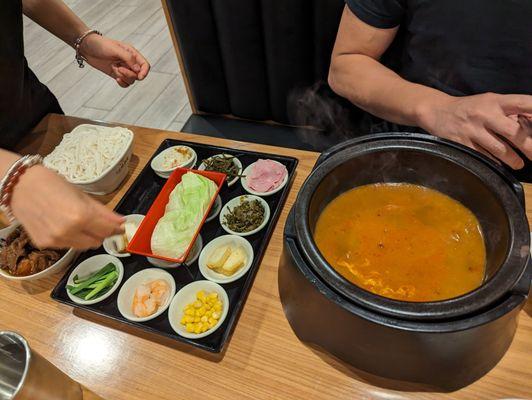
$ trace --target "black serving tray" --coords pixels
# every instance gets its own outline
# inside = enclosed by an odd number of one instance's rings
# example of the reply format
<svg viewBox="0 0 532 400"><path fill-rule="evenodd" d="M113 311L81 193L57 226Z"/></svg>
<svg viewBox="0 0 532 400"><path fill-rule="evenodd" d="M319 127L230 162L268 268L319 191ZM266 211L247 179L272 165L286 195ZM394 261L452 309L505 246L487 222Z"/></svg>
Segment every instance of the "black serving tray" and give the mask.
<svg viewBox="0 0 532 400"><path fill-rule="evenodd" d="M213 333L203 338L194 340L179 336L172 330L168 318L168 311L152 320L143 323L129 321L120 314L116 304L119 288L108 298L94 305L80 305L70 300L65 289L67 280L72 270L82 261L97 254L105 253L103 247L82 253L61 279L51 293L52 299L111 319L157 335L161 335L215 353L221 352L231 335L260 264L273 230L278 219L292 183L298 161L294 158L265 153L246 151L170 139L165 139L154 154L152 158L166 148L177 145L188 145L196 151L198 157L196 168L202 160L216 154L225 153L238 157L244 168L261 158L273 159L285 165L288 171L288 183L282 190L270 196L264 197L271 210L270 219L265 228L259 232L246 238L252 245L255 257L249 271L237 281L222 285L228 294L230 304L227 317L221 326ZM167 180L158 177L150 167L151 158L137 178L114 209L122 215L133 214L146 214L152 203ZM190 282L205 279L200 273L197 261L189 265L184 265L171 269L166 269L175 279L177 291ZM124 266L124 276L120 286L133 274L145 268L154 268L143 256L133 254L129 257L120 258ZM218 217L204 224L200 232L204 246L216 237L227 234L221 226ZM233 186L229 187L225 183L220 192L223 205L231 199L240 195L247 194L238 180Z"/></svg>

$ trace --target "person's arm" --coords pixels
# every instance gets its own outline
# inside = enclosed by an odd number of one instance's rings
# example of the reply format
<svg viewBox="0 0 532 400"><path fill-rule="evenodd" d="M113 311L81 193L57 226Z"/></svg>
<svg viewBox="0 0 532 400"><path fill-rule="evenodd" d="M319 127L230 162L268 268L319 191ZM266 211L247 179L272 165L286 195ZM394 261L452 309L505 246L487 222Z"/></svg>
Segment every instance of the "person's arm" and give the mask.
<svg viewBox="0 0 532 400"><path fill-rule="evenodd" d="M80 47L80 52L90 65L115 79L120 86L126 87L132 84L137 80L142 80L147 76L150 66L143 56L131 45L94 34L90 34L83 41ZM85 23L73 13L71 9L60 0L22 0L23 10L25 15L62 40L67 44L74 47L75 40L90 29Z"/></svg>
<svg viewBox="0 0 532 400"><path fill-rule="evenodd" d="M532 113L532 96L522 95L499 95L490 93L464 97L453 97L435 89L407 81L380 63L379 59L395 38L398 28L380 29L367 24L354 15L346 5L343 13L333 51L328 81L333 90L359 107L377 116L389 121L410 126L418 126L435 135L456 141L501 160L513 168L522 168L523 162L502 137L511 142L525 154L528 158L532 158L532 137L529 130L525 129L510 115Z"/></svg>
<svg viewBox="0 0 532 400"><path fill-rule="evenodd" d="M20 178L18 182L14 187L10 204L13 213L16 218L24 227L35 245L42 248L69 248L84 249L100 246L104 238L122 232L123 218L113 212L78 189L54 172L39 164L28 169ZM0 176L4 176L13 163L21 157L14 153L0 149Z"/></svg>

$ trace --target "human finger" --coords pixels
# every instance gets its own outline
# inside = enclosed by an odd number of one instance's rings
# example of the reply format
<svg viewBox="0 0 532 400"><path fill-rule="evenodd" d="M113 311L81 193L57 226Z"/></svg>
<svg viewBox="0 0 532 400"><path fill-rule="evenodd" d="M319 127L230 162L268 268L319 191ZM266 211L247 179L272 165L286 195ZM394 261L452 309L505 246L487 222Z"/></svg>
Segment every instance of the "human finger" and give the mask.
<svg viewBox="0 0 532 400"><path fill-rule="evenodd" d="M151 67L149 63L140 52L133 48L134 54L138 64L140 65L140 68L138 72L138 80L143 80L148 74Z"/></svg>
<svg viewBox="0 0 532 400"><path fill-rule="evenodd" d="M126 88L130 86L129 84L124 81L120 78L117 78L115 79L119 86L123 87L121 88Z"/></svg>
<svg viewBox="0 0 532 400"><path fill-rule="evenodd" d="M523 153L529 160L532 156L532 137L528 134L526 129L522 129L520 123L512 118L501 113L500 115L491 115L486 122L486 127L509 141Z"/></svg>
<svg viewBox="0 0 532 400"><path fill-rule="evenodd" d="M136 73L125 67L121 66L117 68L120 75L119 77L126 82L131 85L132 84L137 80L137 73Z"/></svg>
<svg viewBox="0 0 532 400"><path fill-rule="evenodd" d="M500 138L497 137L495 133L484 129L483 131L477 132L474 138L475 142L492 155L514 169L519 169L524 166L524 162L511 147L510 145Z"/></svg>
<svg viewBox="0 0 532 400"><path fill-rule="evenodd" d="M523 114L532 113L532 95L499 95L498 98L499 103L505 114Z"/></svg>
<svg viewBox="0 0 532 400"><path fill-rule="evenodd" d="M128 84L128 86L134 83L137 78L137 74L129 69L129 68L123 65L119 64L113 64L111 65L112 75L115 79L120 78L123 82Z"/></svg>
<svg viewBox="0 0 532 400"><path fill-rule="evenodd" d="M475 144L477 143L472 142L470 145L471 148L487 157L493 161L497 164L500 165L501 163L499 160L492 155L486 150L479 145Z"/></svg>
<svg viewBox="0 0 532 400"><path fill-rule="evenodd" d="M133 71L137 73L137 79L142 80L146 77L151 67L149 63L143 55L134 47L128 44L124 43L120 43L120 46L124 48L125 50L129 52L135 57L137 64L140 68L134 68Z"/></svg>
<svg viewBox="0 0 532 400"><path fill-rule="evenodd" d="M100 215L96 215L87 223L83 229L87 234L89 234L95 238L103 240L107 237L122 233L123 233L122 223L117 223L105 217Z"/></svg>
<svg viewBox="0 0 532 400"><path fill-rule="evenodd" d="M145 62L141 64L141 68L138 74L138 78L139 80L143 80L148 74L150 70L151 67L148 61Z"/></svg>

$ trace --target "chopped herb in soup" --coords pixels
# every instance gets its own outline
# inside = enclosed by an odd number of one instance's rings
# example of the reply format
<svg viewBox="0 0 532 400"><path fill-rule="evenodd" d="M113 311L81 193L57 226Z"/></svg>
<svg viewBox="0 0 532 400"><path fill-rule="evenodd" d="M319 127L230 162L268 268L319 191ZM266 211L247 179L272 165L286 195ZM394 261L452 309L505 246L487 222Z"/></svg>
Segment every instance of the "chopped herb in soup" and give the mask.
<svg viewBox="0 0 532 400"><path fill-rule="evenodd" d="M371 184L352 189L340 195L328 204L319 217L314 232L315 242L328 263L340 274L353 283L373 293L393 299L417 302L442 300L459 296L477 288L483 282L486 260L485 247L479 222L473 213L459 202L437 191L420 186L408 184Z"/></svg>

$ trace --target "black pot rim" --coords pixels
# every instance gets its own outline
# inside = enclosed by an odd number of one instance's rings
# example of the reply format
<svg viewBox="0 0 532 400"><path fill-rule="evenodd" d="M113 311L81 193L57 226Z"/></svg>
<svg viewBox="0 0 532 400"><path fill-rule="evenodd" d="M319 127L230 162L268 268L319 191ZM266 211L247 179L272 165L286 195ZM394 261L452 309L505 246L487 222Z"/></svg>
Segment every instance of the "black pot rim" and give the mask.
<svg viewBox="0 0 532 400"><path fill-rule="evenodd" d="M294 206L296 235L299 247L312 268L326 284L350 301L377 312L394 317L413 320L434 320L458 318L486 308L510 291L525 271L529 256L530 237L526 215L514 188L521 185L516 180L510 177L488 160L473 153L468 149L428 135L404 134L389 134L362 138L352 141L352 145L346 147L332 154L314 169L301 188ZM391 299L371 293L352 283L335 271L325 260L315 244L310 228L308 216L311 199L317 187L330 172L351 158L374 152L387 151L391 149L428 152L436 156L443 157L459 165L479 177L490 190L498 196L509 218L510 238L509 250L503 263L496 273L478 288L461 296L445 300L429 302L409 302Z"/></svg>

